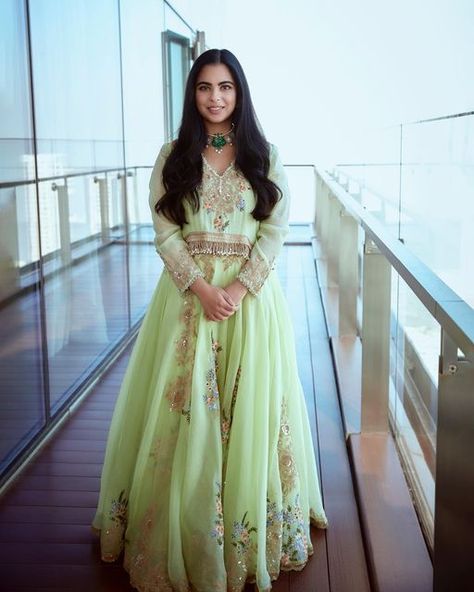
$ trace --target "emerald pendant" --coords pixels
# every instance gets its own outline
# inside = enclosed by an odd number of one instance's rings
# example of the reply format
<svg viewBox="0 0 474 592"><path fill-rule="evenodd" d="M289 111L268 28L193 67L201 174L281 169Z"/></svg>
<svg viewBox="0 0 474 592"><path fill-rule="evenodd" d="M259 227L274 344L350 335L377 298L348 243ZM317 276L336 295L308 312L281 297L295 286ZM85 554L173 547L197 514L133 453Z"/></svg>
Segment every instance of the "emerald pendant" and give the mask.
<svg viewBox="0 0 474 592"><path fill-rule="evenodd" d="M226 144L226 140L222 134L216 134L212 139L211 144L214 148L219 149L225 146Z"/></svg>

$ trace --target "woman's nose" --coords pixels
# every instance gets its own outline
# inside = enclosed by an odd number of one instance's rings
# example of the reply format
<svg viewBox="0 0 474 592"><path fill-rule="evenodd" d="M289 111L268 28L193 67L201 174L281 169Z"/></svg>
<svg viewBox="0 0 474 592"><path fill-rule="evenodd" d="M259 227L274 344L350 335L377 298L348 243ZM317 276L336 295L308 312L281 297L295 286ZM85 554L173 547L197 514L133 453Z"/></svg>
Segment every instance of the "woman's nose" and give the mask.
<svg viewBox="0 0 474 592"><path fill-rule="evenodd" d="M212 93L211 98L216 102L220 102L221 99L220 94L220 89L215 89Z"/></svg>

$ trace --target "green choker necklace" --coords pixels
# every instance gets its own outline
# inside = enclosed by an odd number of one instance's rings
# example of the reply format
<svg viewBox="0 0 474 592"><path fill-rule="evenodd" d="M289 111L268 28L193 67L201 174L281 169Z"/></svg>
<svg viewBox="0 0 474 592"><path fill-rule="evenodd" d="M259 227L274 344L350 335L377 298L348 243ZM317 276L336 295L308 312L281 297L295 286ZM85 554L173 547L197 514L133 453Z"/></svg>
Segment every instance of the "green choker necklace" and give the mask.
<svg viewBox="0 0 474 592"><path fill-rule="evenodd" d="M234 123L232 123L231 128L228 132L223 133L209 134L207 136L206 148L213 147L216 153L221 153L226 144L233 145L233 141L235 137L234 131Z"/></svg>

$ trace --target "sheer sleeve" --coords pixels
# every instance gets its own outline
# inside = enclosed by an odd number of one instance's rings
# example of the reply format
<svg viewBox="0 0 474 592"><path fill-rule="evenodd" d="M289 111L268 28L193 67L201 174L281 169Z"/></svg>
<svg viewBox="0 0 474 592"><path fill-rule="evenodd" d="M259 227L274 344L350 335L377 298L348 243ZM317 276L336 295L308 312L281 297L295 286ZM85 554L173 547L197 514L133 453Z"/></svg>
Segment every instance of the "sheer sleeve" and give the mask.
<svg viewBox="0 0 474 592"><path fill-rule="evenodd" d="M187 245L182 236L181 227L167 219L160 211L159 215L153 207L165 192L162 180L162 172L165 161L171 150L171 143L163 145L154 165L149 184L149 202L155 234L154 242L156 250L179 290L183 293L199 277L204 277L203 273L189 253Z"/></svg>
<svg viewBox="0 0 474 592"><path fill-rule="evenodd" d="M289 231L289 226L288 222L289 214L290 196L287 177L276 146L271 143L269 178L278 185L282 192L282 196L273 209L270 217L260 223L257 235L257 239L252 248L249 259L242 267L237 277L253 295L257 295L273 267L280 250Z"/></svg>

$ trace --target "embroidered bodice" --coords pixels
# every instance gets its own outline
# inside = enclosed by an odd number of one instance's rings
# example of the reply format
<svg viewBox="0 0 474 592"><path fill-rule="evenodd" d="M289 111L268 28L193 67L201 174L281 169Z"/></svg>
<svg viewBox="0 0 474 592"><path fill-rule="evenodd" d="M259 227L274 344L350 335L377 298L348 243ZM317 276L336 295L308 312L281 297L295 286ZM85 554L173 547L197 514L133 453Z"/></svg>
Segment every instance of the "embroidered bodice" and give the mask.
<svg viewBox="0 0 474 592"><path fill-rule="evenodd" d="M205 275L193 257L204 253L219 256L238 255L243 258L243 264L237 278L256 296L272 268L288 232L289 192L286 175L276 147L270 143L270 163L269 178L276 183L282 192L282 197L275 206L269 218L261 222L254 219L251 213L257 202L252 188L233 160L223 173L218 173L208 162L204 155L202 180L198 190L200 205L199 211L195 213L186 201L184 206L188 223L181 228L154 210L154 206L163 194L162 171L164 163L172 148L172 142L163 145L157 158L151 175L149 201L155 233L155 247L180 291L184 292L196 279Z"/></svg>

